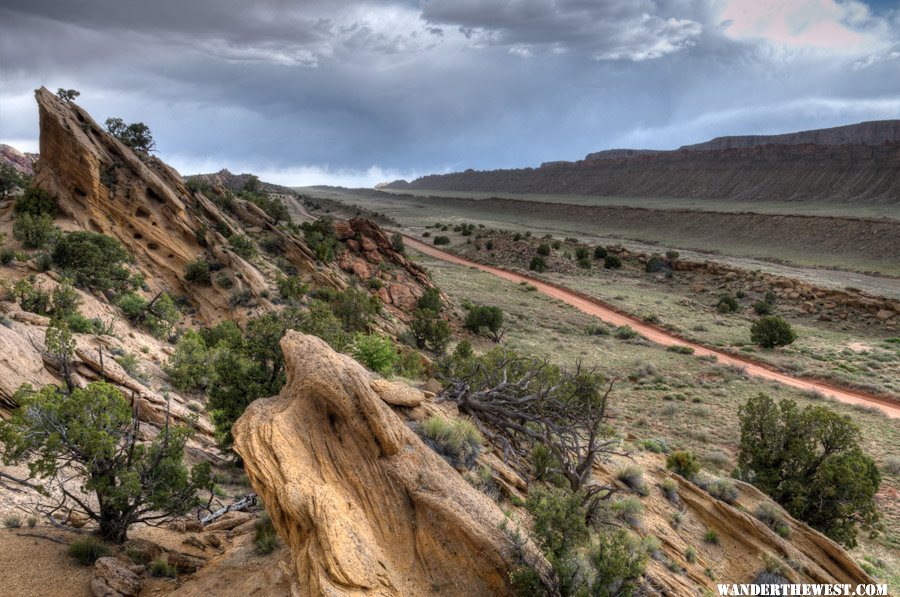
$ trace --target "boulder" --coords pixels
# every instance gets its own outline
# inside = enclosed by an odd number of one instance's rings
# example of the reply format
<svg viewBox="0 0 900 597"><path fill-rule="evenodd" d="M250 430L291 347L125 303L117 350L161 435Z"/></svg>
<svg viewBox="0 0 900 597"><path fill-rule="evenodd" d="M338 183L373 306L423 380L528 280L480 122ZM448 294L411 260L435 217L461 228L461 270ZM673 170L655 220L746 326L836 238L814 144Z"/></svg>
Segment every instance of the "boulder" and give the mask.
<svg viewBox="0 0 900 597"><path fill-rule="evenodd" d="M92 594L96 597L122 597L137 596L141 589L141 581L135 570L141 568L128 565L114 557L101 557L95 563L91 584Z"/></svg>
<svg viewBox="0 0 900 597"><path fill-rule="evenodd" d="M290 552L295 582L303 595L418 595L439 592L457 595L485 595L508 594L513 548L509 534L500 529L506 519L495 503L468 484L448 463L426 446L383 399L390 387L373 383L374 376L348 356L338 354L320 339L291 331L280 341L286 362L287 382L279 396L254 401L234 426L235 448L243 460L249 478ZM531 543L525 543L527 553L542 569L547 565Z"/></svg>

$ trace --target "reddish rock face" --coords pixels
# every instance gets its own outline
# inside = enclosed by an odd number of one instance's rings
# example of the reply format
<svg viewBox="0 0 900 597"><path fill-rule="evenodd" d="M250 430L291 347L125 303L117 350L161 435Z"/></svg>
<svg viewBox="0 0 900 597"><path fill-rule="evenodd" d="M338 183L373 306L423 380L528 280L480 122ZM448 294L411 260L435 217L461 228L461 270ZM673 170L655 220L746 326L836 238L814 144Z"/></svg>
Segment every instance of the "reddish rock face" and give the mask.
<svg viewBox="0 0 900 597"><path fill-rule="evenodd" d="M338 239L343 240L351 239L355 235L355 231L348 221L342 220L335 220L333 223L333 228Z"/></svg>

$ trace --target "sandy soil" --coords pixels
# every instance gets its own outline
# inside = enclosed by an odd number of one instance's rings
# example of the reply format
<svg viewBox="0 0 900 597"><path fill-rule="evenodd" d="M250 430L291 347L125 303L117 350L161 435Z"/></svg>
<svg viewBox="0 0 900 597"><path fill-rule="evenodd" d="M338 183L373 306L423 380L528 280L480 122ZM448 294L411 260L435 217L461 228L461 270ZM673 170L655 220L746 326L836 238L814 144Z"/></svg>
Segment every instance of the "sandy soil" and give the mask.
<svg viewBox="0 0 900 597"><path fill-rule="evenodd" d="M521 274L467 260L424 243L412 237L404 236L406 246L430 256L452 263L475 268L513 282L527 282L536 287L539 292L560 300L590 315L616 326L628 325L650 341L666 346L675 345L687 346L694 349L694 353L699 356L715 356L719 363L743 368L750 375L777 382L803 390L819 392L844 403L877 407L891 418L900 418L900 405L860 392L838 387L822 382L800 379L777 371L753 361L683 340L667 331L629 315L622 313L594 298Z"/></svg>

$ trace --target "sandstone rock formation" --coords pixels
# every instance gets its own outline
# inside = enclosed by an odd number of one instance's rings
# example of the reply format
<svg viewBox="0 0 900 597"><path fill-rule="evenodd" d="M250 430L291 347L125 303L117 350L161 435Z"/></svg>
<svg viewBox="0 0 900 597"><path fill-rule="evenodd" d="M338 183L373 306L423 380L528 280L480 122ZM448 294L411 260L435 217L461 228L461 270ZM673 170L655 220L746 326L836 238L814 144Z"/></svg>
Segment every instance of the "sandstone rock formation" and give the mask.
<svg viewBox="0 0 900 597"><path fill-rule="evenodd" d="M384 382L373 385L374 376L347 356L337 354L316 337L290 332L281 340L289 378L280 396L255 401L234 426L235 448L244 460L247 473L283 539L289 545L300 594L354 595L422 595L426 594L483 595L508 593L510 538L500 529L505 516L493 502L466 483L454 469L425 445L388 404L408 401L407 388Z"/></svg>
<svg viewBox="0 0 900 597"><path fill-rule="evenodd" d="M140 579L134 568L141 572L141 566L131 567L127 566L121 561L113 557L102 557L96 561L91 582L91 589L94 597L134 597L140 593L141 585Z"/></svg>

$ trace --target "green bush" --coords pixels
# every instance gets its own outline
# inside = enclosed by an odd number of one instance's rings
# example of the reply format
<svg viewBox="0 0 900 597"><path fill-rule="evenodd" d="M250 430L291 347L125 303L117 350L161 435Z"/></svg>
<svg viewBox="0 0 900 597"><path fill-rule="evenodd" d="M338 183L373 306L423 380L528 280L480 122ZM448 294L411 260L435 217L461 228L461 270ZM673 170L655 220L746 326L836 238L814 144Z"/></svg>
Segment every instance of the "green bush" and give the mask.
<svg viewBox="0 0 900 597"><path fill-rule="evenodd" d="M594 259L604 259L607 257L608 253L607 249L600 245L599 245L594 248L593 253Z"/></svg>
<svg viewBox="0 0 900 597"><path fill-rule="evenodd" d="M358 361L371 370L386 376L391 374L399 359L399 354L393 340L379 334L360 334L356 336L352 348L352 354Z"/></svg>
<svg viewBox="0 0 900 597"><path fill-rule="evenodd" d="M168 563L166 559L161 557L152 561L148 567L149 574L154 577L169 578L177 578L177 567Z"/></svg>
<svg viewBox="0 0 900 597"><path fill-rule="evenodd" d="M592 263L590 259L586 257L584 258L579 258L577 261L578 268L579 267L583 269L591 269L592 265Z"/></svg>
<svg viewBox="0 0 900 597"><path fill-rule="evenodd" d="M452 243L449 237L443 235L439 235L434 237L433 242L434 245L448 245Z"/></svg>
<svg viewBox="0 0 900 597"><path fill-rule="evenodd" d="M529 267L530 270L535 271L539 273L546 271L547 267L546 261L543 256L536 255L532 257Z"/></svg>
<svg viewBox="0 0 900 597"><path fill-rule="evenodd" d="M588 248L584 247L578 247L575 252L575 256L576 260L588 260L590 256L590 252Z"/></svg>
<svg viewBox="0 0 900 597"><path fill-rule="evenodd" d="M172 382L173 387L180 390L198 390L204 388L208 384L211 364L211 356L205 342L200 334L192 330L187 330L179 339L176 345L174 354L170 357L164 370Z"/></svg>
<svg viewBox="0 0 900 597"><path fill-rule="evenodd" d="M84 566L92 566L99 558L108 556L111 552L110 548L100 540L91 536L88 536L74 540L68 547L67 550L68 555Z"/></svg>
<svg viewBox="0 0 900 597"><path fill-rule="evenodd" d="M768 494L792 515L833 539L849 547L855 547L858 527L868 530L877 526L880 517L874 497L880 487L881 477L876 464L861 448L861 433L850 417L836 413L824 406L808 406L801 410L793 400L783 400L779 403L762 394L749 400L739 411L741 431L738 465L743 477Z"/></svg>
<svg viewBox="0 0 900 597"><path fill-rule="evenodd" d="M614 501L611 506L612 511L616 516L633 526L640 526L641 522L641 517L644 510L643 506L639 499L632 496L628 496Z"/></svg>
<svg viewBox="0 0 900 597"><path fill-rule="evenodd" d="M363 290L353 287L349 287L344 290L334 294L330 301L331 307L334 313L342 323L346 331L351 333L368 331L372 321L381 311L381 302L377 297Z"/></svg>
<svg viewBox="0 0 900 597"><path fill-rule="evenodd" d="M53 199L43 190L33 187L28 187L16 200L14 211L17 215L28 214L35 216L46 214L54 218L58 213L58 207L57 202Z"/></svg>
<svg viewBox="0 0 900 597"><path fill-rule="evenodd" d="M661 489L667 500L677 503L678 499L678 486L676 482L669 478L665 478L660 484Z"/></svg>
<svg viewBox="0 0 900 597"><path fill-rule="evenodd" d="M484 440L481 434L473 424L463 419L454 419L450 421L434 414L421 424L421 433L423 437L430 446L455 467L469 469L474 465L478 456L481 452Z"/></svg>
<svg viewBox="0 0 900 597"><path fill-rule="evenodd" d="M20 528L22 524L21 516L15 515L9 515L3 518L3 526L6 528Z"/></svg>
<svg viewBox="0 0 900 597"><path fill-rule="evenodd" d="M233 252L244 259L253 259L257 254L257 247L254 241L246 235L242 234L237 234L229 238L229 245Z"/></svg>
<svg viewBox="0 0 900 597"><path fill-rule="evenodd" d="M687 451L677 450L668 455L666 463L667 468L684 477L690 479L699 472L700 468L699 463L693 453Z"/></svg>
<svg viewBox="0 0 900 597"><path fill-rule="evenodd" d="M607 269L618 269L622 267L622 262L619 256L612 254L608 254L604 259L604 267Z"/></svg>
<svg viewBox="0 0 900 597"><path fill-rule="evenodd" d="M771 314L773 309L771 303L764 301L758 301L754 303L753 308L755 313L762 316Z"/></svg>
<svg viewBox="0 0 900 597"><path fill-rule="evenodd" d="M73 279L76 285L99 290L122 290L130 287L130 274L124 265L131 257L118 241L106 235L84 231L77 231L61 235L57 240L52 253L52 260L65 274Z"/></svg>
<svg viewBox="0 0 900 597"><path fill-rule="evenodd" d="M619 326L615 331L615 336L620 339L626 340L635 338L639 335L634 329L627 325Z"/></svg>
<svg viewBox="0 0 900 597"><path fill-rule="evenodd" d="M18 240L22 242L24 247L28 249L39 249L44 247L49 244L56 235L56 230L51 216L45 213L34 215L27 213L23 213L17 216L13 226L13 236Z"/></svg>
<svg viewBox="0 0 900 597"><path fill-rule="evenodd" d="M783 319L777 316L764 316L753 323L751 327L751 341L764 348L771 348L785 346L795 341L797 337L791 326Z"/></svg>
<svg viewBox="0 0 900 597"><path fill-rule="evenodd" d="M671 260L675 260L679 258L680 254L677 250L667 250L665 254L667 259Z"/></svg>
<svg viewBox="0 0 900 597"><path fill-rule="evenodd" d="M256 553L260 555L266 555L274 551L278 543L278 536L270 516L264 511L259 519L254 524L254 537L253 542Z"/></svg>
<svg viewBox="0 0 900 597"><path fill-rule="evenodd" d="M209 263L204 259L200 259L186 263L185 274L184 276L186 281L208 286L211 284L210 267Z"/></svg>
<svg viewBox="0 0 900 597"><path fill-rule="evenodd" d="M761 521L780 536L787 539L790 536L791 530L786 520L779 510L774 504L767 502L762 502L755 509L754 514L757 519Z"/></svg>
<svg viewBox="0 0 900 597"><path fill-rule="evenodd" d="M645 265L645 271L648 273L655 273L660 272L666 268L666 264L664 260L659 255L655 254L648 259Z"/></svg>
<svg viewBox="0 0 900 597"><path fill-rule="evenodd" d="M707 543L716 545L719 544L719 537L717 532L712 529L708 529L704 534L703 540Z"/></svg>
<svg viewBox="0 0 900 597"><path fill-rule="evenodd" d="M616 478L622 482L632 490L641 495L647 495L648 491L643 476L643 471L638 465L630 464L617 471Z"/></svg>
<svg viewBox="0 0 900 597"><path fill-rule="evenodd" d="M405 254L406 253L404 241L402 235L398 233L394 233L391 237L391 243L393 250L401 254Z"/></svg>
<svg viewBox="0 0 900 597"><path fill-rule="evenodd" d="M413 313L413 317L410 323L410 330L416 342L419 349L428 347L439 355L444 352L452 335L451 329L448 322L440 318L437 312L429 309L418 308Z"/></svg>
<svg viewBox="0 0 900 597"><path fill-rule="evenodd" d="M7 265L12 262L15 258L15 251L10 248L2 248L0 251L0 264Z"/></svg>
<svg viewBox="0 0 900 597"><path fill-rule="evenodd" d="M119 296L116 301L116 305L120 308L129 320L134 321L146 311L148 301L141 296L133 292L129 292Z"/></svg>
<svg viewBox="0 0 900 597"><path fill-rule="evenodd" d="M721 296L716 305L717 312L725 314L736 312L739 308L739 304L735 298L729 295Z"/></svg>
<svg viewBox="0 0 900 597"><path fill-rule="evenodd" d="M296 302L309 292L309 285L303 282L302 278L296 275L291 275L287 276L279 276L276 281L276 284L280 295L285 301Z"/></svg>
<svg viewBox="0 0 900 597"><path fill-rule="evenodd" d="M549 256L551 252L551 248L549 244L543 243L538 246L537 253L542 256Z"/></svg>
<svg viewBox="0 0 900 597"><path fill-rule="evenodd" d="M495 341L499 342L502 337L504 320L503 311L498 307L475 305L470 305L468 309L464 322L464 327L475 334L485 333Z"/></svg>
<svg viewBox="0 0 900 597"><path fill-rule="evenodd" d="M327 303L314 298L309 304L308 310L297 318L296 322L292 327L304 333L319 337L337 351L343 351L348 345L350 340L341 321L335 315Z"/></svg>

